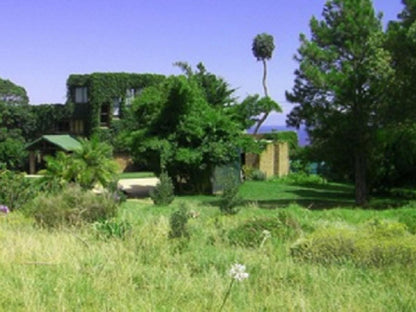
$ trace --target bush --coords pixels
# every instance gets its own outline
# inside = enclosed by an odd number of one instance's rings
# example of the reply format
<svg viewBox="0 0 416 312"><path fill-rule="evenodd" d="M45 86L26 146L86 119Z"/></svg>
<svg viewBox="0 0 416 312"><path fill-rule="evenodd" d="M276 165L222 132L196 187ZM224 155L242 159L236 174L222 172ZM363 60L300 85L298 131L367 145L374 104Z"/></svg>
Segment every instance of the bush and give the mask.
<svg viewBox="0 0 416 312"><path fill-rule="evenodd" d="M291 248L291 254L295 259L323 264L352 262L358 265L371 266L381 266L398 264L401 265L411 265L415 263L416 257L416 236L407 232L405 225L397 222L373 221L360 228L342 227L338 227L322 228L295 243Z"/></svg>
<svg viewBox="0 0 416 312"><path fill-rule="evenodd" d="M28 202L35 198L38 192L35 181L32 179L26 178L24 173L16 173L12 171L6 170L0 170L0 204L8 206L11 211L18 209Z"/></svg>
<svg viewBox="0 0 416 312"><path fill-rule="evenodd" d="M159 177L159 181L154 189L150 191L150 196L155 205L169 205L174 199L174 187L171 179L166 172L162 172Z"/></svg>
<svg viewBox="0 0 416 312"><path fill-rule="evenodd" d="M263 171L255 169L256 170L253 170L251 178L254 181L265 181L266 179L266 175Z"/></svg>
<svg viewBox="0 0 416 312"><path fill-rule="evenodd" d="M288 184L301 185L325 185L328 183L326 179L318 175L312 174L308 174L304 172L298 172L294 173L291 173L288 175L284 177L279 178L275 178L273 181L278 182L280 182Z"/></svg>
<svg viewBox="0 0 416 312"><path fill-rule="evenodd" d="M32 202L30 206L25 209L28 214L32 215L39 226L50 227L54 227L80 225L110 218L116 214L117 204L113 196L107 193L97 195L89 191L82 190L78 185L68 185L61 193L51 194L44 194L40 195Z"/></svg>
<svg viewBox="0 0 416 312"><path fill-rule="evenodd" d="M241 197L238 195L240 183L235 177L231 176L226 176L223 182L224 189L221 196L220 205L220 211L224 214L230 215L238 213L240 209L237 207L242 201Z"/></svg>
<svg viewBox="0 0 416 312"><path fill-rule="evenodd" d="M301 228L296 218L290 213L286 211L279 211L276 217L272 218L269 217L255 218L246 222L233 230L229 231L228 236L230 243L234 245L240 245L246 247L256 247L260 246L266 234L269 233L272 238L278 238L284 240L296 238L300 234Z"/></svg>
<svg viewBox="0 0 416 312"><path fill-rule="evenodd" d="M251 181L250 180L258 181L262 181L266 180L266 176L265 173L260 170L254 168L250 166L244 165L243 168L243 172L245 180Z"/></svg>
<svg viewBox="0 0 416 312"><path fill-rule="evenodd" d="M172 213L170 217L170 227L169 238L187 238L189 237L189 233L186 226L188 221L190 217L188 209L184 206L183 205L180 209Z"/></svg>

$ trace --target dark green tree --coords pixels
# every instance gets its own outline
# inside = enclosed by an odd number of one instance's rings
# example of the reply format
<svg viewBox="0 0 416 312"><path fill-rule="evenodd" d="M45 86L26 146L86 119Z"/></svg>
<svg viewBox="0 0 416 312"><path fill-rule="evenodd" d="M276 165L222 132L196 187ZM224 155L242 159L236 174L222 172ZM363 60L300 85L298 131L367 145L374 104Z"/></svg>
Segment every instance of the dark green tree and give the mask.
<svg viewBox="0 0 416 312"><path fill-rule="evenodd" d="M25 163L27 160L27 153L25 149L25 141L21 134L21 131L17 129L13 129L9 130L6 128L0 128L0 167L6 168L10 170L23 170Z"/></svg>
<svg viewBox="0 0 416 312"><path fill-rule="evenodd" d="M197 70L193 70L189 64L185 62L177 62L173 64L179 67L187 77L187 78L195 81L201 89L206 100L212 106L221 108L237 104L236 103L236 100L233 94L235 92L225 80L212 73L208 72L202 61L196 65Z"/></svg>
<svg viewBox="0 0 416 312"><path fill-rule="evenodd" d="M392 66L395 71L394 80L389 89L389 104L387 108L384 112L384 128L378 135L379 141L377 154L380 155L377 162L375 162L374 171L376 175L376 182L379 189L385 190L394 186L412 185L416 185L416 143L414 139L416 132L416 94L413 89L416 84L416 0L403 0L404 7L402 12L398 16L399 20L390 22L388 26L387 33L386 47L390 51L392 58Z"/></svg>
<svg viewBox="0 0 416 312"><path fill-rule="evenodd" d="M355 185L355 198L357 204L362 205L367 202L369 193L369 163L374 151L375 139L378 129L383 126L380 117L387 103L386 94L382 91L389 85L393 72L390 66L389 53L383 48L384 38L381 28L380 18L375 15L371 0L331 0L326 3L323 10L323 18L320 22L314 17L310 20L311 40L302 34L300 37L301 43L296 60L300 63L296 73L295 84L291 92L287 92L287 99L296 105L288 116L287 125L298 127L304 123L311 138L312 145L320 154L321 159L345 174L353 177Z"/></svg>
<svg viewBox="0 0 416 312"><path fill-rule="evenodd" d="M0 79L0 128L3 127L9 130L14 129L18 129L26 140L33 131L35 124L32 112L30 108L29 101L26 91L23 87L19 86L8 80Z"/></svg>
<svg viewBox="0 0 416 312"><path fill-rule="evenodd" d="M262 33L257 35L254 39L252 45L252 51L254 55L258 61L262 61L263 67L263 77L262 81L264 92L265 102L272 105L264 105L258 100L258 107L256 110L261 112L262 114L260 118L256 120L256 125L254 130L254 134L257 134L261 126L267 118L271 111L274 110L281 111L280 106L275 102L269 98L268 90L266 80L267 82L267 60L271 59L275 47L274 43L274 39L271 35L266 33Z"/></svg>
<svg viewBox="0 0 416 312"><path fill-rule="evenodd" d="M29 100L26 92L24 88L15 84L8 80L0 79L0 164L11 170L22 170L27 155L24 149L25 142L33 130L34 125L33 116L30 111Z"/></svg>
<svg viewBox="0 0 416 312"><path fill-rule="evenodd" d="M135 129L130 130L126 140L130 142L132 153L140 160L144 161L149 168L158 174L164 169L172 179L177 191L182 192L203 193L211 191L210 179L216 165L226 164L235 159L242 139L241 125L234 121L225 113L223 108L209 104L206 98L205 90L193 79L182 76L171 76L161 86L146 88L132 106L132 114L136 122Z"/></svg>
<svg viewBox="0 0 416 312"><path fill-rule="evenodd" d="M15 105L28 105L29 101L26 91L24 88L15 84L9 80L0 79L0 104Z"/></svg>
<svg viewBox="0 0 416 312"><path fill-rule="evenodd" d="M239 122L245 126L245 129L251 128L252 126L256 125L254 132L255 135L266 118L263 118L272 111L278 112L282 112L280 105L269 97L261 97L257 94L253 94L246 97L240 104L236 105L231 108L234 114L234 118L236 118Z"/></svg>

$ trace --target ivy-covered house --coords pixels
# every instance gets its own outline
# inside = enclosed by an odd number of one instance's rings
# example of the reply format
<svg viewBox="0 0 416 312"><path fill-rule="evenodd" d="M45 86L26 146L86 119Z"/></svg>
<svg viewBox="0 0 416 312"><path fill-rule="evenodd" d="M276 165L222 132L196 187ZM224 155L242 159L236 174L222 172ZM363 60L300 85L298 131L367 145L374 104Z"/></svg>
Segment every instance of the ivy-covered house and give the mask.
<svg viewBox="0 0 416 312"><path fill-rule="evenodd" d="M121 73L93 73L80 75L76 74L70 75L67 81L67 104L73 108L73 112L70 122L70 132L75 135L88 136L95 130L103 127L106 128L111 127L112 121L123 117L126 106L130 105L134 97L138 95L143 88L160 83L165 78L163 75L151 74Z"/></svg>

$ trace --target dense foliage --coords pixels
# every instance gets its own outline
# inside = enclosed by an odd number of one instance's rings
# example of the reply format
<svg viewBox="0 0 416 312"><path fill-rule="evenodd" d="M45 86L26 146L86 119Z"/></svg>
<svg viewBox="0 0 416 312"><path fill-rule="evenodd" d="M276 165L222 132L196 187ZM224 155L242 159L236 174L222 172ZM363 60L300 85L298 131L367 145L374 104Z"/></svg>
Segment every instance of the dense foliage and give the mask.
<svg viewBox="0 0 416 312"><path fill-rule="evenodd" d="M5 169L0 169L0 205L6 205L11 211L19 209L32 200L33 198L37 196L39 189L36 184L36 180L26 178L24 173L16 173L12 171Z"/></svg>
<svg viewBox="0 0 416 312"><path fill-rule="evenodd" d="M385 45L390 52L392 57L392 66L395 71L394 82L388 90L389 94L389 104L384 113L384 129L379 133L378 138L379 144L376 152L377 160L372 169L375 175L376 188L385 190L394 186L415 185L416 181L416 141L414 140L416 132L416 126L415 122L416 114L416 109L414 104L416 100L415 92L413 91L416 80L416 1L412 0L405 0L403 10L399 15L399 20L390 22L387 31L387 39Z"/></svg>
<svg viewBox="0 0 416 312"><path fill-rule="evenodd" d="M81 138L81 148L75 150L73 154L66 154L62 152L58 152L55 156L46 156L46 169L42 170L43 177L41 178L45 189L54 191L62 189L69 183L73 182L79 185L84 189L91 189L98 185L105 188L109 187L115 180L118 167L112 157L112 151L111 147L105 143L99 142L96 137L89 140Z"/></svg>
<svg viewBox="0 0 416 312"><path fill-rule="evenodd" d="M210 179L215 166L229 163L237 157L239 148L243 141L241 125L232 120L225 110L214 106L207 102L204 93L194 79L181 76L172 76L159 86L146 88L132 106L132 115L136 121L135 129L127 133L128 139L131 143L131 150L138 160L143 160L152 171L160 173L163 168L172 178L177 191L202 193L211 191Z"/></svg>
<svg viewBox="0 0 416 312"><path fill-rule="evenodd" d="M72 114L72 110L70 106L62 104L41 104L39 105L31 105L30 107L34 122L34 125L29 137L27 139L33 140L38 138L43 135L47 134L66 133L69 131L69 126L70 118Z"/></svg>
<svg viewBox="0 0 416 312"><path fill-rule="evenodd" d="M0 104L13 105L28 105L29 101L26 91L24 88L15 84L9 80L0 79Z"/></svg>

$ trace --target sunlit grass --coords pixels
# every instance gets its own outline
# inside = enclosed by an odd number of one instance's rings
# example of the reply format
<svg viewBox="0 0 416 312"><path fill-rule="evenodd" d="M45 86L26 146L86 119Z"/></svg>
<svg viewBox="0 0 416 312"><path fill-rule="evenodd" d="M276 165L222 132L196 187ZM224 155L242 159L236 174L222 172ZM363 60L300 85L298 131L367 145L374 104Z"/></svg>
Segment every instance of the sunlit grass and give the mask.
<svg viewBox="0 0 416 312"><path fill-rule="evenodd" d="M233 216L223 216L215 205L216 197L178 197L169 207L155 207L149 199L128 201L120 208L117 219L128 222L131 226L124 239L99 237L92 226L55 230L46 230L35 227L33 221L16 212L0 217L0 311L218 311L230 282L229 269L233 263L245 264L249 278L233 286L223 311L412 311L416 305L415 288L416 270L412 267L391 266L387 268L358 267L348 264L327 266L293 261L288 251L293 242L280 240L273 237L260 247L248 248L230 245L227 236L228 231L257 216L276 216L277 209L262 209L262 202L279 200L280 192L274 196L266 192L255 201L254 183L246 185L252 193L243 189L242 193L247 199L239 213ZM359 224L375 218L396 220L412 208L376 211L345 207L326 210L307 210L298 205L277 205L273 208L288 209L303 224L318 226L336 222ZM183 205L199 213L188 221L189 240L169 239L169 215Z"/></svg>

